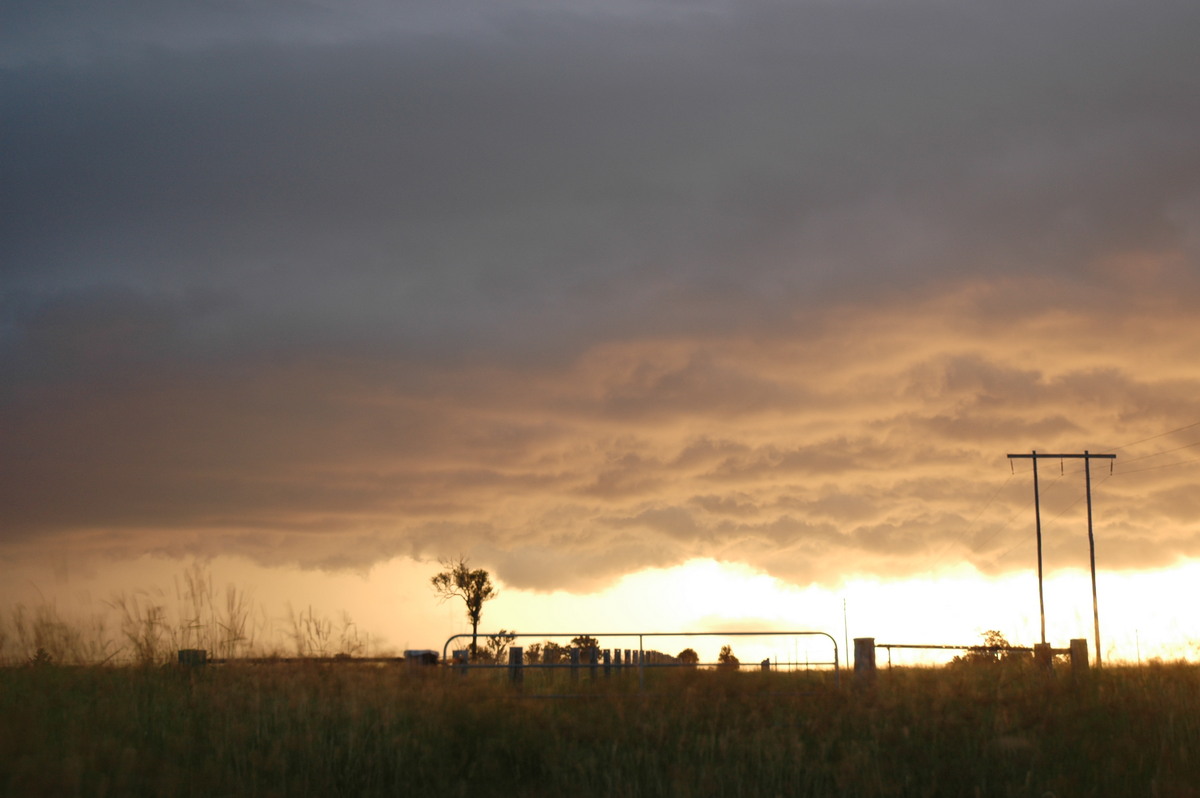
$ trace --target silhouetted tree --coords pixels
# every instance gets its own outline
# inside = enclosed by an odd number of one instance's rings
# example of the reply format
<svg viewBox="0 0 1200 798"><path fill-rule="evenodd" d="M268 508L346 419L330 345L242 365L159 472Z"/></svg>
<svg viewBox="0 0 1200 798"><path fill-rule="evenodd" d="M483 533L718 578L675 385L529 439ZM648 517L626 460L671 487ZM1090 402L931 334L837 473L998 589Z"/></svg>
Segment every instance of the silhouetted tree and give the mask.
<svg viewBox="0 0 1200 798"><path fill-rule="evenodd" d="M572 646L577 647L584 651L599 647L599 642L596 638L586 635L578 635L570 641Z"/></svg>
<svg viewBox="0 0 1200 798"><path fill-rule="evenodd" d="M727 644L721 648L718 658L718 669L735 670L740 668L740 660L733 654L731 646Z"/></svg>
<svg viewBox="0 0 1200 798"><path fill-rule="evenodd" d="M689 647L681 651L677 656L678 661L682 664L694 667L699 663L699 656L695 650Z"/></svg>
<svg viewBox="0 0 1200 798"><path fill-rule="evenodd" d="M568 648L552 641L546 641L543 645L541 651L543 664L557 664L569 659Z"/></svg>
<svg viewBox="0 0 1200 798"><path fill-rule="evenodd" d="M482 569L470 569L466 560L461 556L456 560L439 560L444 570L432 577L431 582L436 593L442 601L455 597L461 598L465 604L468 617L472 627L471 655L473 659L477 657L477 631L482 612L483 604L497 595L487 571Z"/></svg>
<svg viewBox="0 0 1200 798"><path fill-rule="evenodd" d="M953 657L952 664L992 664L1003 661L1015 661L1027 658L1020 655L1027 653L1003 650L1011 645L1001 632L996 630L988 630L982 633L983 641L982 646L970 648L965 655Z"/></svg>
<svg viewBox="0 0 1200 798"><path fill-rule="evenodd" d="M501 629L497 634L491 635L487 635L485 644L486 650L484 655L487 660L495 664L504 664L506 653L510 645L516 638L516 633Z"/></svg>

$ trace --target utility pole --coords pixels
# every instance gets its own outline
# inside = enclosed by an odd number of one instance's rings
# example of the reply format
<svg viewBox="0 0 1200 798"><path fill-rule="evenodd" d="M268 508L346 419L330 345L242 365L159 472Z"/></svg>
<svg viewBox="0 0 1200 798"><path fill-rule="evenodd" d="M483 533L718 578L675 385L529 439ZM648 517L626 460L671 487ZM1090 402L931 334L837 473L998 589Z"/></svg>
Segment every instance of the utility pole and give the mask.
<svg viewBox="0 0 1200 798"><path fill-rule="evenodd" d="M1008 454L1009 459L1031 459L1033 467L1038 569L1039 606L1041 619L1041 643L1046 644L1043 579L1042 544L1038 474L1038 458L1063 459L1083 459L1085 464L1085 480L1087 504L1088 533L1096 656L1096 666L1101 665L1100 634L1096 578L1095 555L1091 493L1090 460L1095 458L1115 460L1116 454L1093 454L1086 450L1082 453L1039 453L1035 449L1029 454Z"/></svg>
<svg viewBox="0 0 1200 798"><path fill-rule="evenodd" d="M843 610L844 632L844 656L848 659L850 655L850 650L848 644L848 626L847 613L846 600L844 596L843 601Z"/></svg>

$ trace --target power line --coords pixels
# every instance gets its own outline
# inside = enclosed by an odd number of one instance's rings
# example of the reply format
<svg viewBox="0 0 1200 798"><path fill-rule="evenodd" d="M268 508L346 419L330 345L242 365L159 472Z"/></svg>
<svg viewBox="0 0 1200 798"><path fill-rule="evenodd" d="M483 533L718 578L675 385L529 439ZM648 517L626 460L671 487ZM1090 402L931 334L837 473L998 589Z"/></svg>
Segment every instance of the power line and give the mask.
<svg viewBox="0 0 1200 798"><path fill-rule="evenodd" d="M1198 446L1200 446L1200 441L1191 443L1171 449L1163 450L1149 454L1123 460L1123 463L1135 462L1164 454L1171 453Z"/></svg>
<svg viewBox="0 0 1200 798"><path fill-rule="evenodd" d="M1057 521L1078 505L1082 497L1077 497L1069 504L1058 511L1054 516L1049 519L1052 522ZM1022 540L1007 549L995 560L1001 560L1017 549L1021 544ZM1099 480L1101 485L1113 477L1106 475ZM1012 518L1015 518L1020 511L1020 509L1013 514ZM1075 473L1082 473L1082 471L1072 472Z"/></svg>
<svg viewBox="0 0 1200 798"><path fill-rule="evenodd" d="M1121 471L1113 475L1118 477L1123 476L1175 467L1200 464L1200 458L1191 460L1181 461L1154 466L1150 466L1143 468L1130 471Z"/></svg>
<svg viewBox="0 0 1200 798"><path fill-rule="evenodd" d="M1181 427L1129 443L1114 447L1111 447L1114 451L1121 450L1132 446L1179 432L1200 426L1200 421L1198 421Z"/></svg>
<svg viewBox="0 0 1200 798"><path fill-rule="evenodd" d="M1001 492L1015 476L1015 470L990 496L982 509L962 530L959 534L943 546L935 558L935 564L940 563L951 548L962 541L992 505ZM1200 464L1200 459L1196 459L1132 470L1122 469L1114 474L1104 475L1102 482L1115 477L1130 475L1147 471ZM1120 450L1200 426L1199 421L1158 434L1110 448L1114 451ZM994 531L979 543L980 548L985 547L1010 528L1013 522L1022 510L1018 508ZM1122 460L1125 464L1151 458L1160 454L1171 453L1200 445L1200 441L1171 449ZM1066 474L1064 469L1052 482L1043 485L1040 490L1043 499L1059 488ZM996 557L996 561L1003 560L1021 545L1019 541ZM1077 498L1050 520L1056 520L1079 502ZM1071 476L1084 472L1083 468L1071 472Z"/></svg>
<svg viewBox="0 0 1200 798"><path fill-rule="evenodd" d="M1026 507L1019 507L1013 511L1003 525L986 538L980 543L981 547L991 543L999 534L1008 530L1016 518ZM1014 546L1001 555L1001 558L1011 552L1017 546Z"/></svg>
<svg viewBox="0 0 1200 798"><path fill-rule="evenodd" d="M981 548L986 546L996 539L1000 534L1009 530L1017 517L1025 508L1025 505L1012 511L1003 524L983 540L979 544ZM1060 474L1060 476L1054 478L1047 488L1042 491L1043 494L1047 494L1054 490L1061 482L1064 476ZM997 562L1012 553L1020 544L1019 540L1018 542L1005 551L996 558ZM1015 476L1015 472L1014 475L1010 475L1009 481Z"/></svg>
<svg viewBox="0 0 1200 798"><path fill-rule="evenodd" d="M1016 474L1011 474L996 489L979 512L960 532L955 538L945 544L933 560L932 568L936 569L941 563L947 553L954 546L960 543L976 524L993 503L1002 490L1010 483Z"/></svg>

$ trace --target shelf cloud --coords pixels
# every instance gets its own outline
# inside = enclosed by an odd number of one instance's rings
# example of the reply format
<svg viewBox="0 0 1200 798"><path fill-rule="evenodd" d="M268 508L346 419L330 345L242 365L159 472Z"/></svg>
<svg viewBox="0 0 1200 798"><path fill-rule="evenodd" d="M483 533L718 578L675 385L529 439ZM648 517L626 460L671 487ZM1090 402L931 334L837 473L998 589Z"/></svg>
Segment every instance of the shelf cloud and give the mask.
<svg viewBox="0 0 1200 798"><path fill-rule="evenodd" d="M87 556L239 554L265 564L353 570L396 556L428 558L466 552L518 588L592 590L630 572L704 557L747 564L801 585L858 573L900 577L963 561L991 574L1027 567L1032 520L1030 464L1005 457L1028 450L1117 452L1114 468L1094 463L1097 519L1109 567L1146 568L1200 555L1200 510L1194 498L1200 300L1200 8L1185 2L1114 3L713 3L354 3L119 3L102 14L86 3L9 3L0 13L0 371L0 557L13 562L62 545ZM1064 529L1047 550L1059 565L1079 564L1080 463L1068 462L1045 475L1047 511Z"/></svg>

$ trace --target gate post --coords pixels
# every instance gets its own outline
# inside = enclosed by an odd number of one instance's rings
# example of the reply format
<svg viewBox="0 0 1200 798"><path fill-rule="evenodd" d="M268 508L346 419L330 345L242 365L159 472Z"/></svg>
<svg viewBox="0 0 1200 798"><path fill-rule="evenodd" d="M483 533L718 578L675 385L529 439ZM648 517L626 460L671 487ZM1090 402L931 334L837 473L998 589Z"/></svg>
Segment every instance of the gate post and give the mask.
<svg viewBox="0 0 1200 798"><path fill-rule="evenodd" d="M868 686L874 684L876 677L876 659L875 638L854 638L854 668L856 683L861 686Z"/></svg>
<svg viewBox="0 0 1200 798"><path fill-rule="evenodd" d="M523 683L523 647L511 647L509 650L509 674L510 682L518 686Z"/></svg>
<svg viewBox="0 0 1200 798"><path fill-rule="evenodd" d="M1033 646L1035 664L1047 672L1053 671L1053 658L1054 654L1051 645L1047 643L1038 643Z"/></svg>
<svg viewBox="0 0 1200 798"><path fill-rule="evenodd" d="M1084 678L1089 674L1089 663L1088 646L1086 638L1082 639L1070 639L1070 660L1072 675L1077 680Z"/></svg>

